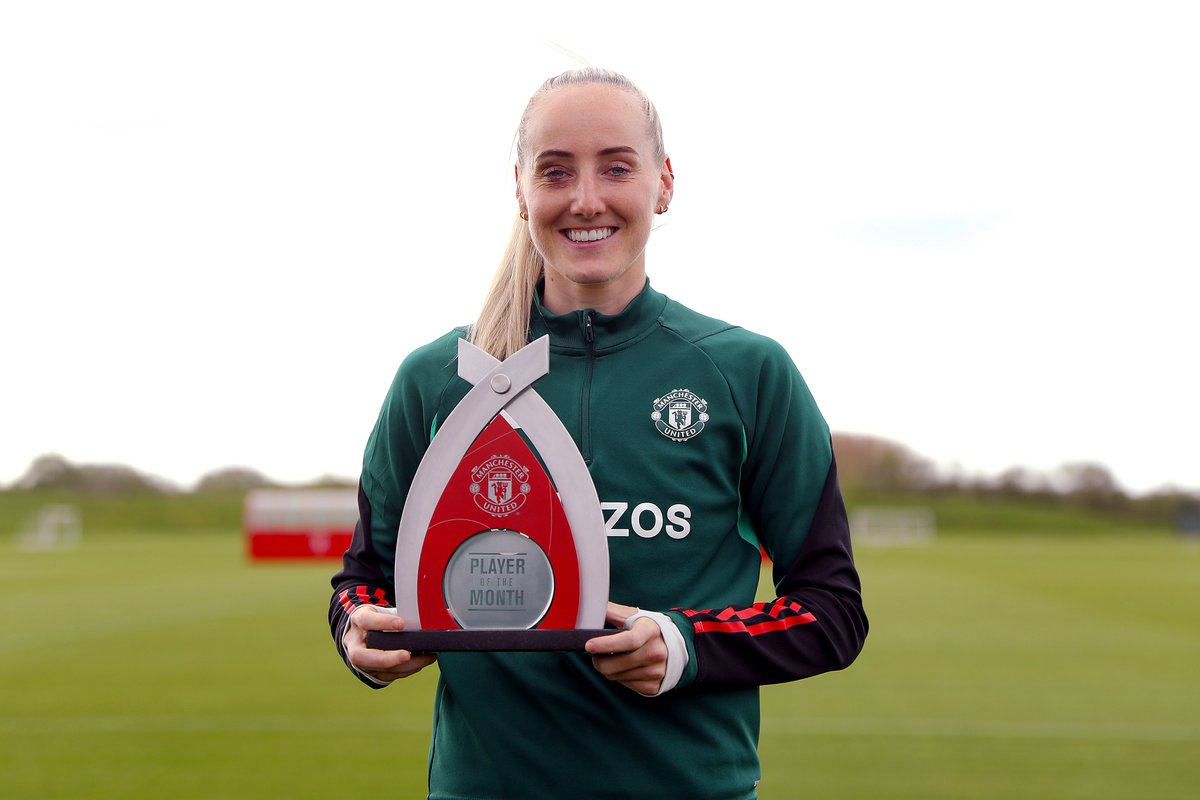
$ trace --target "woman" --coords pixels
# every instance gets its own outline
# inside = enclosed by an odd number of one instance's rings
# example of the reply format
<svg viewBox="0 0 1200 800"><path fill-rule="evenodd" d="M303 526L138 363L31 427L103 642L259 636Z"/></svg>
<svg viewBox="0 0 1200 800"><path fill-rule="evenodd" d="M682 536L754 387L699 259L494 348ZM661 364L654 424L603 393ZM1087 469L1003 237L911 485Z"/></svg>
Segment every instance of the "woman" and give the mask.
<svg viewBox="0 0 1200 800"><path fill-rule="evenodd" d="M368 685L385 685L438 661L440 673L430 758L430 798L575 797L753 798L758 781L758 686L846 667L860 651L867 629L827 427L794 365L776 342L686 309L648 286L644 253L654 217L670 206L675 183L655 107L630 81L615 73L585 68L550 79L530 100L518 130L516 176L517 220L507 252L478 321L417 350L401 365L367 447L360 487L360 523L335 584L330 626L343 657ZM535 386L574 436L592 476L607 517L611 571L609 621L625 631L588 643L588 653L416 654L365 648L367 630L402 630L403 620L390 613L395 536L409 483L434 430L471 386L456 374L455 347L463 335L501 359L547 332L551 338L551 369ZM755 605L761 548L772 558L778 600Z"/></svg>

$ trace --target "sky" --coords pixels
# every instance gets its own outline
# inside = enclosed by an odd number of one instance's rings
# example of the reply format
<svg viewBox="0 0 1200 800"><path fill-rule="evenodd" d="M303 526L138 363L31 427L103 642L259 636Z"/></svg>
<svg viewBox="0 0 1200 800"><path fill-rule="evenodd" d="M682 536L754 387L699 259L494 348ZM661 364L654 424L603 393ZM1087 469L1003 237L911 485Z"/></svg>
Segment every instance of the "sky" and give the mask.
<svg viewBox="0 0 1200 800"><path fill-rule="evenodd" d="M658 106L676 176L675 200L651 237L646 264L654 286L689 306L776 338L791 352L833 430L897 440L949 472L989 475L1017 465L1048 472L1065 463L1103 463L1129 492L1200 485L1200 189L1200 14L1190 2L1047 2L756 4L606 2L602 7L555 3L113 2L0 3L0 484L13 483L39 454L58 453L77 463L123 463L187 487L214 469L244 465L286 482L358 474L363 448L395 369L408 351L475 317L515 216L511 142L524 103L545 78L585 62L624 71Z"/></svg>

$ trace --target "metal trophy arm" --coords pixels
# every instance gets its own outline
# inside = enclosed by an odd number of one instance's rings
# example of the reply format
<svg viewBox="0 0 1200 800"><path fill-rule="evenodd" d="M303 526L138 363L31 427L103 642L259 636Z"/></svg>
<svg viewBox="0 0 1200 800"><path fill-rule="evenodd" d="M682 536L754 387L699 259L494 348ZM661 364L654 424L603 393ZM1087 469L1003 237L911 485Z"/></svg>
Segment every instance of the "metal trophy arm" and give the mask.
<svg viewBox="0 0 1200 800"><path fill-rule="evenodd" d="M521 392L504 406L504 412L522 429L545 463L557 486L559 497L573 533L580 566L581 594L577 628L601 628L605 623L609 577L609 564L606 533L599 499L586 464L572 438L548 404L532 389ZM487 378L501 362L464 339L459 339L459 375L475 384ZM520 350L543 346L548 360L550 337L544 336Z"/></svg>

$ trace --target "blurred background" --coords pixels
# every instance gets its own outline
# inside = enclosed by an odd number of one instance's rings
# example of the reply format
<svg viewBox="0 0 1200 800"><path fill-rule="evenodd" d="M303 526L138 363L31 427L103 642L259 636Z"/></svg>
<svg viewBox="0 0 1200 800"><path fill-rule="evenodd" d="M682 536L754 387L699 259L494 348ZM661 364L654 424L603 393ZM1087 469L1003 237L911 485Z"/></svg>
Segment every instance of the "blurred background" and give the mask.
<svg viewBox="0 0 1200 800"><path fill-rule="evenodd" d="M324 796L343 790L354 758L367 785L421 794L433 676L374 694L346 675L323 630L328 580L347 522L331 508L353 490L365 441L394 370L410 350L475 317L514 215L511 141L523 105L543 79L584 61L626 72L656 101L677 178L675 199L651 239L647 265L654 286L691 307L775 337L792 353L832 428L874 627L866 652L849 672L764 690L762 797L1191 797L1200 783L1200 624L1200 379L1196 364L1200 200L1198 12L1187 2L842 3L835 7L616 2L582 10L549 3L138 3L0 5L0 602L0 795L13 797ZM295 522L264 521L245 511L249 490L316 489Z"/></svg>

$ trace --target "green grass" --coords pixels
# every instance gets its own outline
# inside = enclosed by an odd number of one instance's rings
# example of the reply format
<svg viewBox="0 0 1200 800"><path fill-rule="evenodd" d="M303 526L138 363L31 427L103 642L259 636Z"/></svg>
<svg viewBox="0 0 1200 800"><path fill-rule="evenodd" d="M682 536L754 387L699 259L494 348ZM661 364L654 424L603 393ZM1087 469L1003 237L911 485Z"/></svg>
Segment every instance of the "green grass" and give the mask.
<svg viewBox="0 0 1200 800"><path fill-rule="evenodd" d="M350 678L332 648L324 619L332 565L252 565L245 560L241 540L232 530L166 535L85 535L83 548L67 553L17 553L6 541L0 565L0 594L7 617L0 648L0 796L17 798L244 797L331 797L343 792L357 763L366 786L398 773L401 786L415 786L423 778L433 676L419 678L408 692L373 693Z"/></svg>
<svg viewBox="0 0 1200 800"><path fill-rule="evenodd" d="M860 661L845 672L763 690L763 800L791 798L1193 798L1200 775L1200 548L1164 534L943 538L931 548L859 550L872 631ZM390 797L423 797L434 671L380 693L364 688L346 672L330 643L325 621L331 563L251 564L233 525L156 532L149 523L131 531L86 529L82 547L71 552L23 553L0 527L0 798L325 798L368 792ZM130 507L131 520L155 518Z"/></svg>
<svg viewBox="0 0 1200 800"><path fill-rule="evenodd" d="M961 798L1193 798L1200 783L1200 578L1200 548L1169 537L1075 539L1014 537L944 540L929 549L863 550L858 554L872 627L865 652L847 672L764 690L762 797Z"/></svg>

